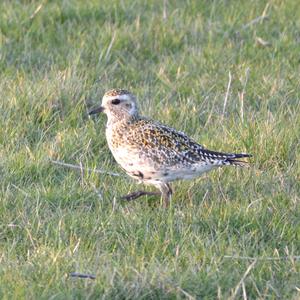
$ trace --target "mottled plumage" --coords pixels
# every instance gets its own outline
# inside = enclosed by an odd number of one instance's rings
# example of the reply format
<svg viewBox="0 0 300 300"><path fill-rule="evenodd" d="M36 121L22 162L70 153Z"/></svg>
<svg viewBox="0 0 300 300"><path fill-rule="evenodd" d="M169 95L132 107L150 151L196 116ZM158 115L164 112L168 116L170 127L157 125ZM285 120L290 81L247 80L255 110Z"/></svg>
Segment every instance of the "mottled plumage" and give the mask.
<svg viewBox="0 0 300 300"><path fill-rule="evenodd" d="M127 173L127 174L141 182L154 185L161 191L165 204L167 204L171 196L172 191L168 182L181 179L191 179L199 176L203 173L220 166L229 165L235 165L242 166L247 163L239 159L251 156L243 153L239 154L217 152L206 149L183 133L152 120L140 116L138 112L136 100L135 96L126 90L118 90L117 89L106 92L103 98L101 107L90 112L90 115L101 111L105 112L108 118L106 129L106 136L109 147L116 160ZM130 199L140 196L140 192L138 195L132 194L127 197Z"/></svg>

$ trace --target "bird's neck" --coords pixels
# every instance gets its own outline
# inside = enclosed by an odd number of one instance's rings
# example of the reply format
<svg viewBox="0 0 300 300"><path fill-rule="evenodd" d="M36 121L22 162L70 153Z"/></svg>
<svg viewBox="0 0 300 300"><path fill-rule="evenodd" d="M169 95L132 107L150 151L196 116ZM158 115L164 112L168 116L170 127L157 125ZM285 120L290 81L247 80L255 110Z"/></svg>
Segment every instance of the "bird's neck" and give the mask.
<svg viewBox="0 0 300 300"><path fill-rule="evenodd" d="M125 115L108 115L107 124L107 126L120 126L120 125L133 123L140 119L140 118L137 112L136 114L130 115L129 114Z"/></svg>
<svg viewBox="0 0 300 300"><path fill-rule="evenodd" d="M111 149L113 149L122 145L122 142L127 135L128 133L135 124L141 118L137 115L126 118L116 119L108 119L108 121L106 127L106 136L108 144Z"/></svg>

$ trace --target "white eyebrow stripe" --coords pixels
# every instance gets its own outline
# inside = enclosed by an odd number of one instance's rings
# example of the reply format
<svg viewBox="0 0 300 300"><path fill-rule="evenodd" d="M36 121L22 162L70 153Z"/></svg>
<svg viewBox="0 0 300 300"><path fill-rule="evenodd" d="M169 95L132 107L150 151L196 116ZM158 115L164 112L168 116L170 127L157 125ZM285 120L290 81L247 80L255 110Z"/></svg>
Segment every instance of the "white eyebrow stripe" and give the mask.
<svg viewBox="0 0 300 300"><path fill-rule="evenodd" d="M108 101L116 99L124 100L128 100L130 99L129 95L124 94L124 95L108 96L106 96L104 97L105 101Z"/></svg>

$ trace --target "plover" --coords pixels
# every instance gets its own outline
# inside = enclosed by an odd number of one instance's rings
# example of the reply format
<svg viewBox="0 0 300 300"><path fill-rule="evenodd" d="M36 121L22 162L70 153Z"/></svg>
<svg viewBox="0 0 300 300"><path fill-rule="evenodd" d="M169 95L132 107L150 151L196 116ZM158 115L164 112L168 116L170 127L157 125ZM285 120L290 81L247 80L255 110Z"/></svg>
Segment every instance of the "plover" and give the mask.
<svg viewBox="0 0 300 300"><path fill-rule="evenodd" d="M137 104L136 97L129 91L122 89L114 89L105 93L103 97L101 106L91 111L90 115L103 112L107 115L106 138L110 149L116 161L125 171L130 176L136 179L141 183L153 185L161 192L152 192L140 191L121 197L124 199L131 200L147 194L160 194L166 207L169 203L172 193L170 182L177 180L192 179L215 168L228 165L243 166L248 163L240 159L252 156L245 153L227 153L212 151L205 148L183 133L153 120L140 116Z"/></svg>

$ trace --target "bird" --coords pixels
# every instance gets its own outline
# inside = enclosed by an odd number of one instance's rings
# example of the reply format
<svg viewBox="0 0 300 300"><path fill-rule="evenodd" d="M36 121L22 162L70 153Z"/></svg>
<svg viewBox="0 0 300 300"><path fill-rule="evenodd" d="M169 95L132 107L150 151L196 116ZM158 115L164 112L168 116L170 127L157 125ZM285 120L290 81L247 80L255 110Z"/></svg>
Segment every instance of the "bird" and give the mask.
<svg viewBox="0 0 300 300"><path fill-rule="evenodd" d="M93 115L102 112L106 114L107 118L106 129L105 133L108 146L117 163L121 166L128 175L142 183L155 186L158 190L157 192L138 191L121 197L126 200L132 200L144 195L160 195L162 203L165 207L169 205L173 193L170 183L177 180L181 180L192 179L198 177L204 173L222 166L246 166L250 162L243 160L252 156L246 153L226 153L209 150L195 141L184 133L173 128L151 119L140 115L136 96L126 89L113 89L106 92L103 96L101 106L90 111L88 115Z"/></svg>

